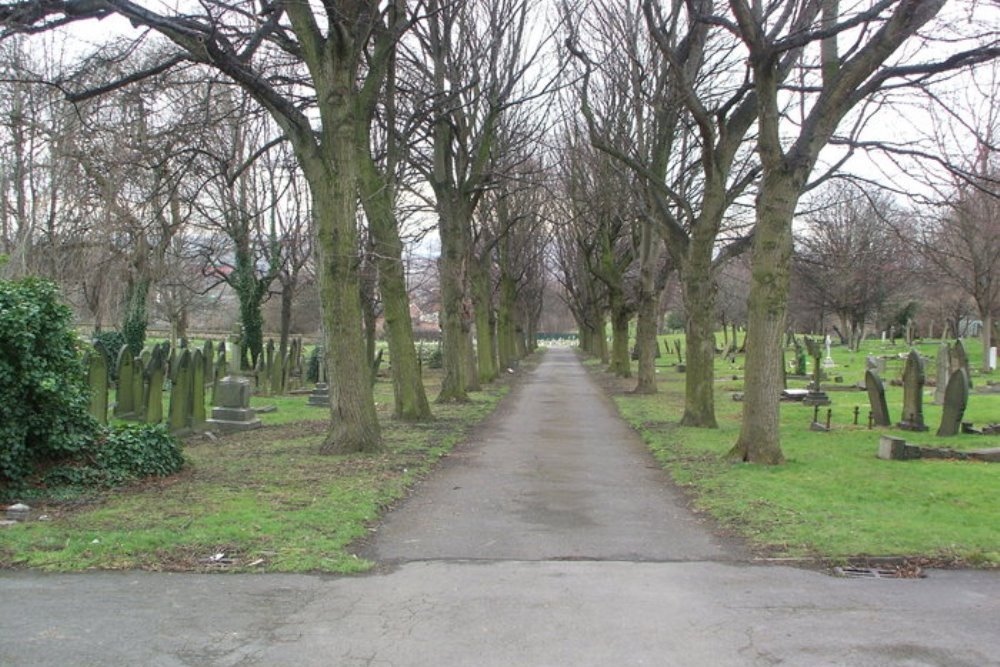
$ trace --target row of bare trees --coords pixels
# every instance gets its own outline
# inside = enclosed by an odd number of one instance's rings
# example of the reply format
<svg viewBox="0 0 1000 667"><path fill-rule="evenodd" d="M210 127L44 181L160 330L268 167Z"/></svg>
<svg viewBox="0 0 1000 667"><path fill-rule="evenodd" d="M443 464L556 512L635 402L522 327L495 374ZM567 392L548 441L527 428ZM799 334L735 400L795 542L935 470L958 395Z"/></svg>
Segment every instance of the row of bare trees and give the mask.
<svg viewBox="0 0 1000 667"><path fill-rule="evenodd" d="M239 297L245 349L253 362L261 349L261 302L276 281L291 295L311 262L321 297L324 343L331 382L332 416L323 452L377 451L382 445L371 388L371 334L375 311L381 308L391 355L396 416L416 420L431 418L414 345L404 258L406 225L424 227L433 215L441 247L439 264L445 376L439 401L459 401L531 348L545 282L546 199L542 196L540 134L548 121L537 99L546 89L537 66L544 42L531 33L533 3L517 0L484 3L424 2L352 3L206 2L193 12L153 9L127 1L67 2L15 2L0 8L4 44L34 44L66 29L95 29L97 22L123 16L132 25L112 44L73 62L84 78L55 63L44 75L10 75L9 81L48 83L54 105L69 106L69 117L90 119L90 109L121 109L107 118L113 170L90 168L94 206L116 225L129 220L129 231L120 241L119 273L125 276L125 330L142 327L152 285L183 313L183 295L199 292L189 258L202 257L202 277L227 281ZM5 219L4 236L16 244L24 224ZM53 182L52 197L63 206L78 199ZM14 204L3 209L18 210L22 174L11 175Z"/></svg>
<svg viewBox="0 0 1000 667"><path fill-rule="evenodd" d="M948 270L959 270L987 292L996 282L982 270L967 270L977 262L968 250L973 231L985 233L972 244L995 256L990 216L979 209L997 203L996 183L985 166L972 170L934 150L924 152L880 124L886 111L961 78L999 56L996 11L981 4L922 0L889 0L846 4L833 0L766 2L695 0L561 3L566 49L576 71L565 106L575 111L566 119L563 190L573 212L573 238L561 239L559 256L568 295L583 335L583 344L602 356L604 317L612 317L613 349L631 314L623 311L617 278L632 270L636 296L628 301L638 311L640 375L649 367L651 339L644 331L640 294L664 268L653 245L660 242L681 283L686 317L687 377L683 425L714 427L713 378L719 274L730 259L749 249L746 381L741 433L729 456L736 460L776 464L783 460L778 433L778 396L793 262L793 221L803 195L840 172L855 152L881 153L895 159L926 158L960 177L935 203L947 206L932 225L906 227L886 218L876 195L866 204L844 190L831 190L833 202L817 202L800 245L800 270L811 264L816 295L841 319L840 326L854 340L874 309L911 274L902 270L916 256L933 269L924 279L959 282ZM995 305L974 296L971 286L965 290L979 305L987 344ZM979 132L978 141L983 153L995 154L994 134ZM868 226L843 227L845 218L870 221ZM612 352L611 370L628 372ZM900 234L914 242L901 251ZM640 376L639 391L651 390Z"/></svg>

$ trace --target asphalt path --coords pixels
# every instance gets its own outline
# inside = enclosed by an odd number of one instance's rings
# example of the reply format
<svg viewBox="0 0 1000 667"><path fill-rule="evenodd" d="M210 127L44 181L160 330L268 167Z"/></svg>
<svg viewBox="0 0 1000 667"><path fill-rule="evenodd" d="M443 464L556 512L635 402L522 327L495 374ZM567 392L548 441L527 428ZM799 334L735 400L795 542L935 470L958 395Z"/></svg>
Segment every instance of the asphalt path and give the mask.
<svg viewBox="0 0 1000 667"><path fill-rule="evenodd" d="M383 524L363 553L382 562L373 574L357 577L290 575L193 575L134 572L49 575L30 572L0 572L0 665L19 665L844 665L967 666L1000 665L1000 572L934 571L920 580L842 579L814 570L754 564L738 543L715 534L708 523L687 511L684 502L568 350L550 350L470 443L457 449Z"/></svg>

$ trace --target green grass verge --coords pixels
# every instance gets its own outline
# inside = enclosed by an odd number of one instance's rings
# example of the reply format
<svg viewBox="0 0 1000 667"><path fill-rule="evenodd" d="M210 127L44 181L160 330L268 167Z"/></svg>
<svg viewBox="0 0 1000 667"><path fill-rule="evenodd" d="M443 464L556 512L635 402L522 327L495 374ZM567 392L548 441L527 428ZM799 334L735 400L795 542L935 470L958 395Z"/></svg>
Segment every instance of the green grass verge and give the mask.
<svg viewBox="0 0 1000 667"><path fill-rule="evenodd" d="M200 436L189 440L184 450L188 463L181 474L106 493L78 497L70 501L32 502L37 511L50 515L49 521L32 521L0 530L0 567L30 567L54 571L138 568L150 570L205 571L360 572L373 565L349 553L348 545L364 536L383 510L404 494L407 487L468 434L470 428L492 412L508 387L500 382L474 395L467 405L434 405L435 421L424 424L408 424L391 419L391 386L384 380L375 387L387 453L376 456L322 456L317 453L330 415L325 409L306 406L307 396L253 398L253 405L275 404L279 411L261 415L265 428L210 440Z"/></svg>
<svg viewBox="0 0 1000 667"><path fill-rule="evenodd" d="M720 427L715 430L685 428L677 425L683 409L684 376L671 367L676 358L669 356L659 361L659 395L641 396L623 393L633 381L609 382L622 415L637 430L675 480L689 489L695 506L717 518L725 528L745 537L758 552L773 557L802 557L846 561L864 557L925 557L935 562L986 567L1000 567L1000 515L997 504L1000 481L1000 465L948 460L882 461L875 457L879 435L891 429L867 430L867 398L863 392L830 392L834 414L832 433L810 432L812 409L798 404L781 404L781 440L787 463L777 468L725 463L722 458L738 437L742 404L731 400L731 392L742 390L741 358L733 365L718 361L716 407ZM1000 437L966 436L939 438L933 435L940 418L940 408L926 404L925 418L932 431L922 434L899 432L910 442L963 449L1000 446ZM1000 421L1000 395L972 395L966 418L978 423ZM864 372L864 352L853 357L834 348L835 373L844 375L846 384L856 382ZM902 405L902 389L886 386L890 413L897 419ZM853 426L853 406L861 406L861 426ZM925 405L934 393L929 388ZM987 379L977 373L977 383Z"/></svg>

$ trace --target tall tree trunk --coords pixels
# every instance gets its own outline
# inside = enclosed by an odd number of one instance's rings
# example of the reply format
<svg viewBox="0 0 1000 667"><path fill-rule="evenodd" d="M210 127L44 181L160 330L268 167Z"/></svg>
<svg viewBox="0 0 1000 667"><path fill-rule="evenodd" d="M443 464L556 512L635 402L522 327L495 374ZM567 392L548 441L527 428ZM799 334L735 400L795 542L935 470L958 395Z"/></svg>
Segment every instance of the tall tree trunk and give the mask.
<svg viewBox="0 0 1000 667"><path fill-rule="evenodd" d="M439 211L441 246L439 265L442 317L442 361L444 372L441 390L437 398L437 402L464 402L468 400L467 389L466 334L463 327L463 317L465 290L465 262L467 257L463 221L459 220L458 203L449 200L448 195L439 195L438 207Z"/></svg>
<svg viewBox="0 0 1000 667"><path fill-rule="evenodd" d="M491 264L488 257L473 262L470 266L470 277L471 293L475 320L476 336L477 373L480 383L489 383L496 379L498 373L494 350L493 328L491 323L493 310L492 303Z"/></svg>
<svg viewBox="0 0 1000 667"><path fill-rule="evenodd" d="M147 303L150 281L147 277L139 277L131 280L126 286L125 303L122 324L122 333L132 355L137 356L141 353L146 336L147 320Z"/></svg>
<svg viewBox="0 0 1000 667"><path fill-rule="evenodd" d="M504 235L499 244L500 260L499 259L500 283L498 303L497 344L499 365L501 369L511 368L516 364L517 356L515 338L516 286L514 278L511 274L510 257L510 244L509 235Z"/></svg>
<svg viewBox="0 0 1000 667"><path fill-rule="evenodd" d="M382 451L381 434L372 392L371 369L365 353L360 296L360 278L358 273L357 192L358 169L351 119L340 117L336 131L329 132L329 145L322 146L323 156L307 153L300 155L314 200L317 269L320 295L323 303L323 328L331 401L331 428L319 451L328 454Z"/></svg>
<svg viewBox="0 0 1000 667"><path fill-rule="evenodd" d="M279 344L279 350L283 360L288 351L294 299L295 285L295 281L291 279L287 278L281 280L282 287L280 305Z"/></svg>
<svg viewBox="0 0 1000 667"><path fill-rule="evenodd" d="M711 265L710 250L692 245L689 255L681 270L685 308L687 315L685 322L686 369L684 413L680 423L685 426L705 428L717 428L714 406L715 320L716 286ZM735 335L732 344L736 344Z"/></svg>
<svg viewBox="0 0 1000 667"><path fill-rule="evenodd" d="M659 295L656 289L655 273L660 254L661 243L650 222L644 222L641 229L639 299L637 314L636 345L638 356L638 379L635 393L650 394L657 392L655 361L658 346L656 326L656 314Z"/></svg>
<svg viewBox="0 0 1000 667"><path fill-rule="evenodd" d="M612 327L612 342L611 359L608 370L623 378L631 378L631 373L629 346L629 331L630 313L624 303L624 298L618 290L612 289L610 294Z"/></svg>
<svg viewBox="0 0 1000 667"><path fill-rule="evenodd" d="M782 380L782 338L785 328L793 240L790 222L796 206L800 189L793 175L783 170L766 173L757 200L756 228L752 249L752 275L748 312L747 345L742 425L738 440L728 454L730 459L763 464L781 464L784 460L780 445L780 407L779 398Z"/></svg>

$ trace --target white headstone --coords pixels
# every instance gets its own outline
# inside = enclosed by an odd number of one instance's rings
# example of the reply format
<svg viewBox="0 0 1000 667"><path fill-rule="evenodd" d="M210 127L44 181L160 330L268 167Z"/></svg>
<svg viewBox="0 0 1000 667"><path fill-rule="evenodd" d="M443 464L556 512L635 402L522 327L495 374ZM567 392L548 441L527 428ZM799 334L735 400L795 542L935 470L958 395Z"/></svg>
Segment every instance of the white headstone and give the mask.
<svg viewBox="0 0 1000 667"><path fill-rule="evenodd" d="M822 365L826 368L831 368L835 366L831 353L831 338L828 334L825 339L826 352L826 356Z"/></svg>
<svg viewBox="0 0 1000 667"><path fill-rule="evenodd" d="M883 344L886 340L886 331L883 331L881 334L881 341Z"/></svg>
<svg viewBox="0 0 1000 667"><path fill-rule="evenodd" d="M989 367L992 371L997 369L997 354L998 350L997 347L991 347L989 353Z"/></svg>

